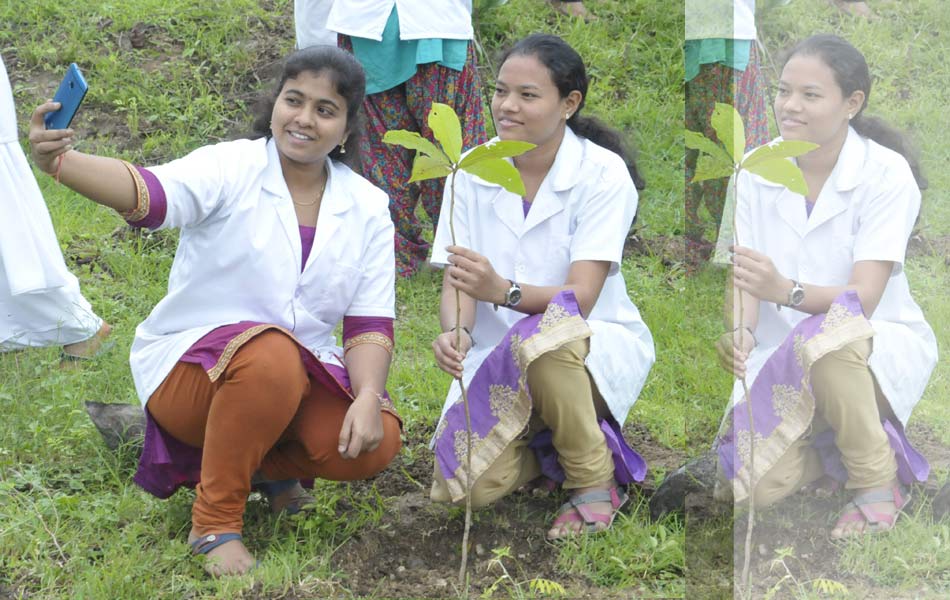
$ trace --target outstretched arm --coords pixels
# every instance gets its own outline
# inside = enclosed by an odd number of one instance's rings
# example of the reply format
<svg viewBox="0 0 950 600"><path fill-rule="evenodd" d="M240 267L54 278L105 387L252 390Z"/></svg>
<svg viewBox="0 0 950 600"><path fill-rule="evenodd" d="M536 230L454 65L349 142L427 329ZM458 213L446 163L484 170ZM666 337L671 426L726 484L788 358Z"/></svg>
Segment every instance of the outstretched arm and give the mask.
<svg viewBox="0 0 950 600"><path fill-rule="evenodd" d="M82 153L73 149L74 130L45 130L44 117L47 113L60 109L59 103L48 101L35 109L30 121L29 138L33 160L42 171L57 177L59 181L89 199L123 213L133 211L137 205L136 189L133 180L124 164L118 159L103 157Z"/></svg>

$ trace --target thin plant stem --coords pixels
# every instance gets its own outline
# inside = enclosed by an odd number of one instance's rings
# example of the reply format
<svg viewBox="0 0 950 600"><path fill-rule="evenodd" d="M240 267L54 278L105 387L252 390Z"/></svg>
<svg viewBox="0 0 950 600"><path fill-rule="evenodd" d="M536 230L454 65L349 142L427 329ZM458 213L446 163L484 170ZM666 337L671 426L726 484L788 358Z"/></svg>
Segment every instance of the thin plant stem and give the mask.
<svg viewBox="0 0 950 600"><path fill-rule="evenodd" d="M755 458L754 442L755 436L751 398L746 378L743 374L741 379L747 414L750 440L749 445L750 450L748 467L749 481L747 526L741 579L745 598L752 598L750 570L752 538L755 514L753 482ZM743 324L744 308L742 291L738 290L738 330L740 347L744 346L743 342L745 330ZM736 246L741 245L738 237L737 220L736 216L737 210L733 209L733 234ZM734 188L738 183L738 169L736 169L735 183L733 187L735 199L737 203L738 191Z"/></svg>
<svg viewBox="0 0 950 600"><path fill-rule="evenodd" d="M472 462L472 432L470 410L467 394L462 375L458 379L460 387L466 419L466 470L465 493L465 519L463 533L461 555L461 563L459 573L459 585L464 587L467 597L467 568L469 539L472 517L471 490ZM450 182L450 204L449 225L452 244L457 245L454 227L454 214L455 202L454 185L457 166L453 165ZM455 322L456 349L461 347L461 309L460 292L456 287L455 292L456 309Z"/></svg>

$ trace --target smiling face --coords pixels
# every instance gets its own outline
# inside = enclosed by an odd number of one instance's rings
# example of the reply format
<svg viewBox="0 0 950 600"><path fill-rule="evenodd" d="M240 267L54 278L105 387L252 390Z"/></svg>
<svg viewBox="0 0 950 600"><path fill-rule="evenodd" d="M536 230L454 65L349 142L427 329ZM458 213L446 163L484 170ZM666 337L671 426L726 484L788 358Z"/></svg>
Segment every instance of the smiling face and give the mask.
<svg viewBox="0 0 950 600"><path fill-rule="evenodd" d="M562 98L546 67L533 55L512 55L504 63L499 71L494 95L492 101L492 111L499 137L504 140L515 140L531 142L541 147L561 144L567 114L575 111L580 99L580 93L575 91Z"/></svg>
<svg viewBox="0 0 950 600"><path fill-rule="evenodd" d="M864 93L858 89L846 98L835 78L835 73L818 55L798 54L788 60L782 72L774 104L775 118L783 139L808 141L824 146L837 141L841 142L847 136L849 115L856 115L864 103Z"/></svg>
<svg viewBox="0 0 950 600"><path fill-rule="evenodd" d="M276 99L271 117L271 131L282 161L300 164L312 164L324 161L330 151L343 142L347 134L348 120L346 100L338 93L332 80L326 72L303 71L296 77L287 79Z"/></svg>

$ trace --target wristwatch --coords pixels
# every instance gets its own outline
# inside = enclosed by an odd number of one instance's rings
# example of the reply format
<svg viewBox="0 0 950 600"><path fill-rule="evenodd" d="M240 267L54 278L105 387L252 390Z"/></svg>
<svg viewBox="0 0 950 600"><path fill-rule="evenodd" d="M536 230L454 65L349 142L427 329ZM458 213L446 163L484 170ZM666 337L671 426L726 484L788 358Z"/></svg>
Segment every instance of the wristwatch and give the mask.
<svg viewBox="0 0 950 600"><path fill-rule="evenodd" d="M510 286L506 293L504 303L500 306L511 308L516 306L521 301L522 295L521 289L518 283L514 282L513 280L509 280ZM494 307L496 311L500 305L496 304L495 303Z"/></svg>
<svg viewBox="0 0 950 600"><path fill-rule="evenodd" d="M792 280L793 286L789 292L786 306L794 308L802 304L805 296L805 291L803 287L799 282Z"/></svg>

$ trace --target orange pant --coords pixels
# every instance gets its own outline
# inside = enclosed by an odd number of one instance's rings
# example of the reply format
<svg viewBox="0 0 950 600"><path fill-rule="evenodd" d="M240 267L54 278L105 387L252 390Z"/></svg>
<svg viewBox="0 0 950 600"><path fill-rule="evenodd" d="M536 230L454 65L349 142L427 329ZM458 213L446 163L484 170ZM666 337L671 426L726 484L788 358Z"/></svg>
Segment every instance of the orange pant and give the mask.
<svg viewBox="0 0 950 600"><path fill-rule="evenodd" d="M241 532L245 505L253 473L259 469L266 479L320 478L338 480L365 479L379 472L394 458L401 446L399 421L391 414L383 412L384 437L378 448L353 459L343 459L337 451L340 429L350 401L337 396L310 380L303 365L296 343L283 333L267 330L244 344L234 356L219 379L213 383L198 364L179 362L148 401L147 408L154 419L168 433L188 445L203 448L201 475L192 512L192 523L197 534Z"/></svg>

